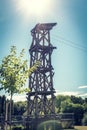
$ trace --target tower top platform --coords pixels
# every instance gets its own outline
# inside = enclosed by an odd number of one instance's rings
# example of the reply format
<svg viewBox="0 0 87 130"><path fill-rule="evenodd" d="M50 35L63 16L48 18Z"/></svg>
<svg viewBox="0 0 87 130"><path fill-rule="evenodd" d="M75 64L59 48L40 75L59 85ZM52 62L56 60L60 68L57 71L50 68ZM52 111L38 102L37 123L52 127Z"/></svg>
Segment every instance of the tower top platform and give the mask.
<svg viewBox="0 0 87 130"><path fill-rule="evenodd" d="M51 30L53 27L54 26L58 23L38 23L40 24L36 24L36 25L31 31L32 33L39 30Z"/></svg>

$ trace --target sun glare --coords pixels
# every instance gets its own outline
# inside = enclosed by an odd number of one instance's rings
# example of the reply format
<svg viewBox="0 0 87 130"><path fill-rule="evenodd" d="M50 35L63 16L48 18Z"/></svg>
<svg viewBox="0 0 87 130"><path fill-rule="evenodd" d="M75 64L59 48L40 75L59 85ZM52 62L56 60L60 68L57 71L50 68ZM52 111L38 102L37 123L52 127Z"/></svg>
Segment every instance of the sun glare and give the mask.
<svg viewBox="0 0 87 130"><path fill-rule="evenodd" d="M52 1L50 0L18 0L17 3L17 7L18 11L19 11L25 15L26 16L38 16L43 15L49 12L52 6Z"/></svg>

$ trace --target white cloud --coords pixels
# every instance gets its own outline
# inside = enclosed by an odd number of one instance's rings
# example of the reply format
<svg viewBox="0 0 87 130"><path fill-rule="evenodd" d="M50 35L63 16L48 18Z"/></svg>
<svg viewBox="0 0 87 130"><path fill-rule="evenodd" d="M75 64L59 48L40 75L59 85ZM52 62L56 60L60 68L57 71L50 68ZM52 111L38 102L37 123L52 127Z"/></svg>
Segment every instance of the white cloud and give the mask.
<svg viewBox="0 0 87 130"><path fill-rule="evenodd" d="M56 90L55 96L62 95L67 96L65 95L72 96L70 95L77 96L86 97L87 95L87 93L82 94L78 92L72 92L74 91L70 92L70 91L61 92L58 90ZM14 95L13 98L14 102L22 101L26 101L27 100L26 95L27 94L23 95ZM10 99L10 96L7 96L7 99Z"/></svg>
<svg viewBox="0 0 87 130"><path fill-rule="evenodd" d="M79 92L71 92L67 91L63 92L58 92L60 91L56 90L55 96L60 95L67 95L72 96L70 95L78 96L79 94Z"/></svg>
<svg viewBox="0 0 87 130"><path fill-rule="evenodd" d="M26 100L26 95L14 95L13 98L14 102L22 101L26 101L27 99ZM8 97L6 98L10 100L10 96L6 96Z"/></svg>
<svg viewBox="0 0 87 130"><path fill-rule="evenodd" d="M87 88L87 86L80 86L77 88L82 89Z"/></svg>
<svg viewBox="0 0 87 130"><path fill-rule="evenodd" d="M62 95L67 96L65 95L72 96L70 95L82 97L84 98L87 97L87 93L82 93L82 94L79 92L71 92L67 91L63 92L58 92L60 91L56 90L55 96ZM84 88L86 88L85 86Z"/></svg>
<svg viewBox="0 0 87 130"><path fill-rule="evenodd" d="M79 96L83 97L87 97L87 93L83 93L85 94L79 94Z"/></svg>

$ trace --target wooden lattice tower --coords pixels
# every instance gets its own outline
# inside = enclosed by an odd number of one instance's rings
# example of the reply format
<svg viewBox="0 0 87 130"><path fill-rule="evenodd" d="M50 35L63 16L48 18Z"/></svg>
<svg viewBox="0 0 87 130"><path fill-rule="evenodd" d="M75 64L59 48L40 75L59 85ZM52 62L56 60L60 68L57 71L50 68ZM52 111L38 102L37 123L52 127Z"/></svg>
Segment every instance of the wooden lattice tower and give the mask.
<svg viewBox="0 0 87 130"><path fill-rule="evenodd" d="M47 23L45 24L37 24L31 31L32 39L32 43L29 51L30 53L30 67L31 67L37 62L35 61L40 61L41 64L39 68L38 66L38 70L33 73L32 74L29 79L29 87L31 91L29 92L28 97L28 116L31 117L38 118L42 116L47 117L45 116L55 114L55 107L54 103L55 95L54 97L55 89L53 87L53 74L54 76L53 68L51 62L51 55L53 51L56 47L53 47L50 40L50 30L57 24L55 23Z"/></svg>

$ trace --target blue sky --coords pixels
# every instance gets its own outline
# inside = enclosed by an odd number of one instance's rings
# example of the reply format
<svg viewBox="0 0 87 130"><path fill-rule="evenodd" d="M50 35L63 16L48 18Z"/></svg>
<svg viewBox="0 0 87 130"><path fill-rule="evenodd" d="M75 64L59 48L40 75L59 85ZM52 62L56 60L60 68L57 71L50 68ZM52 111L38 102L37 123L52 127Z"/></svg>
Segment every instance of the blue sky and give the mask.
<svg viewBox="0 0 87 130"><path fill-rule="evenodd" d="M23 5L24 0L4 0L0 0L0 64L3 58L3 57L9 54L10 47L13 45L16 45L19 52L22 48L25 48L26 52L25 59L26 57L29 61L29 57L28 50L32 41L32 36L31 38L30 30L38 23L46 23L57 22L57 26L55 26L51 32L51 43L58 48L53 52L52 58L52 62L54 69L55 73L54 78L54 87L57 91L59 93L66 93L71 94L69 93L83 95L87 96L87 0L47 0L49 4L44 4L43 7L43 12L41 9L39 14L38 10L39 8L38 3L38 0L35 1L37 1L37 5L33 8L30 2L28 3L26 9ZM33 10L28 10L29 8ZM31 13L29 12L27 11L31 11ZM38 8L35 7L38 6L38 7Z"/></svg>

